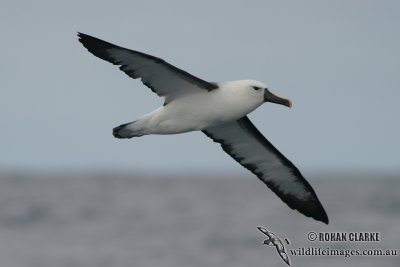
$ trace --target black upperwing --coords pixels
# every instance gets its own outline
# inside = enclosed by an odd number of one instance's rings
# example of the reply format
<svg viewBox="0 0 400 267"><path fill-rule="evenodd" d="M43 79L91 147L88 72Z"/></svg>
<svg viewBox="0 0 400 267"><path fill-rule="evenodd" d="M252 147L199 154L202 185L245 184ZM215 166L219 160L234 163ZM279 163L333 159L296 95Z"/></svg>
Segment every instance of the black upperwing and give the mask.
<svg viewBox="0 0 400 267"><path fill-rule="evenodd" d="M217 84L208 82L194 76L168 63L162 59L143 53L137 51L131 50L106 42L102 40L82 33L78 33L79 40L88 51L94 55L115 65L120 65L120 69L129 76L135 79L140 78L143 83L159 96L165 97L165 104L184 95L196 93L203 90L210 91L218 88Z"/></svg>

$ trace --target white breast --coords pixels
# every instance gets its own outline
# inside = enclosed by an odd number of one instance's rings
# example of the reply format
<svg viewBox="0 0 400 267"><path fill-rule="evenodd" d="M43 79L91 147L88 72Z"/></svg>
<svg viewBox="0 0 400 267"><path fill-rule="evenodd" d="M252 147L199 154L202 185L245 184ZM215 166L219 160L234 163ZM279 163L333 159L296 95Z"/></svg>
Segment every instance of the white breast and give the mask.
<svg viewBox="0 0 400 267"><path fill-rule="evenodd" d="M236 120L246 115L259 106L260 104L250 103L236 94L228 90L219 89L209 92L189 95L176 100L148 114L141 118L143 127L144 134L174 134L197 130L201 130L205 128L226 122Z"/></svg>

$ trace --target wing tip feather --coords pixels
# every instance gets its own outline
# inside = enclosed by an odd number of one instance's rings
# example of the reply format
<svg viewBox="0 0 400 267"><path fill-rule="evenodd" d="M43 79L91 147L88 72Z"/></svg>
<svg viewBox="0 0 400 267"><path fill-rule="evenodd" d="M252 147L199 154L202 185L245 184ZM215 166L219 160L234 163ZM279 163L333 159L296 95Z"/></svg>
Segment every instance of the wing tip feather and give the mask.
<svg viewBox="0 0 400 267"><path fill-rule="evenodd" d="M107 51L109 49L119 47L117 46L97 38L80 32L78 32L77 36L79 37L78 41L91 53L94 55L115 65L117 64L114 59L110 57Z"/></svg>
<svg viewBox="0 0 400 267"><path fill-rule="evenodd" d="M328 225L329 223L329 219L327 214L321 203L318 200L319 207L317 212L313 214L312 218L313 218L318 221L320 221Z"/></svg>
<svg viewBox="0 0 400 267"><path fill-rule="evenodd" d="M329 219L327 214L323 206L314 192L312 192L311 199L302 203L298 203L298 201L292 201L290 198L288 199L281 195L277 194L282 200L284 202L291 208L295 210L308 217L310 217L316 220L324 223L328 225L329 223Z"/></svg>

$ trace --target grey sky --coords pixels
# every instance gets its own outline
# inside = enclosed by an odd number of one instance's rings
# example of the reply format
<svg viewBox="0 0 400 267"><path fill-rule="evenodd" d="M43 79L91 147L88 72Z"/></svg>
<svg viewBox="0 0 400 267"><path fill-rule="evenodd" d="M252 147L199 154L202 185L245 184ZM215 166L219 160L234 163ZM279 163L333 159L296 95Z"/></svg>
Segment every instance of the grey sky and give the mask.
<svg viewBox="0 0 400 267"><path fill-rule="evenodd" d="M112 127L130 121L162 104L162 100L139 82L131 79L112 65L89 54L77 40L76 32L80 31L123 46L161 57L172 64L206 80L216 81L252 78L263 81L275 92L292 100L294 106L291 110L278 105L266 104L250 115L255 125L275 146L301 169L312 170L366 170L399 169L399 112L398 103L400 96L400 5L397 1L244 1L206 1L99 1L94 2L74 1L2 1L0 13L2 59L0 65L1 76L0 117L0 167L13 169L100 168L121 168L129 170L175 170L181 167L202 170L216 169L238 171L242 168L202 133L190 133L173 136L149 136L128 140L115 140L111 134Z"/></svg>

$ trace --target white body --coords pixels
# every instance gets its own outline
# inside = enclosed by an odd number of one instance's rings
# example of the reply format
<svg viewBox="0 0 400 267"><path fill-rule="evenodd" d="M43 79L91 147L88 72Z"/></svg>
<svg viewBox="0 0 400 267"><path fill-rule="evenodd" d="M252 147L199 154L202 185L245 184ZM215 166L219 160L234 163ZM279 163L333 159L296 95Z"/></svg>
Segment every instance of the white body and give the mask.
<svg viewBox="0 0 400 267"><path fill-rule="evenodd" d="M208 127L236 120L246 115L254 110L264 102L264 91L265 85L257 81L246 80L219 83L219 89L208 92L204 90L196 94L191 94L180 98L143 116L134 122L129 124L124 127L124 135L135 136L140 136L150 134L175 134L204 129ZM261 86L258 91L253 88L254 84Z"/></svg>

